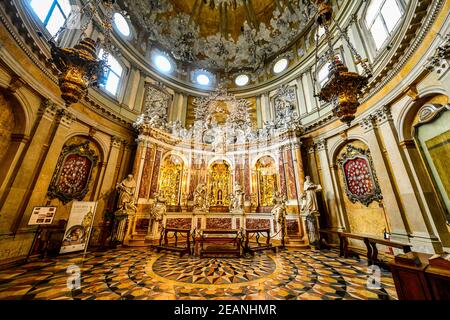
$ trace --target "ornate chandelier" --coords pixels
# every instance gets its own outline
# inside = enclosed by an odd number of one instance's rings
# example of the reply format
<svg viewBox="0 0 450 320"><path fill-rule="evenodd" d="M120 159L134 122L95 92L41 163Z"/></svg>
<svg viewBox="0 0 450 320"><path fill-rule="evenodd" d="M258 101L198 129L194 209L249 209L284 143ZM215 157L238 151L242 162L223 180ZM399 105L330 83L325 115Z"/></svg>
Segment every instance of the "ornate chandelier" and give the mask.
<svg viewBox="0 0 450 320"><path fill-rule="evenodd" d="M87 93L88 87L93 86L97 86L106 80L105 75L107 70L108 56L111 49L111 43L110 39L111 35L113 6L115 0L91 0L84 5L79 12L72 12L61 29L49 40L52 58L49 61L55 65L59 72L58 80L62 98L65 102L67 106L79 102ZM101 2L106 12L105 17L106 19L102 22L104 31L103 52L101 60L97 59L96 49L97 43L92 39L85 36L85 32L94 15ZM87 16L87 21L80 27L81 35L78 43L72 48L61 48L57 46L55 39L72 24L76 21L76 15L80 15L80 22L83 15Z"/></svg>
<svg viewBox="0 0 450 320"><path fill-rule="evenodd" d="M316 19L318 26L324 28L328 49L325 54L326 59L329 64L329 71L328 80L322 87L318 95L317 95L321 101L333 103L333 114L339 118L344 123L350 126L351 122L354 120L357 109L360 105L359 99L365 87L367 87L368 81L372 74L371 70L367 63L367 59L362 59L350 41L348 35L339 26L335 21L335 23L340 35L347 44L354 57L356 64L361 64L365 72L365 75L360 75L355 72L350 72L347 67L335 53L333 48L332 37L330 30L330 25L333 20L331 7L326 0L311 0L318 8L317 18ZM317 72L318 48L318 43L319 37L317 32L316 39L316 74Z"/></svg>

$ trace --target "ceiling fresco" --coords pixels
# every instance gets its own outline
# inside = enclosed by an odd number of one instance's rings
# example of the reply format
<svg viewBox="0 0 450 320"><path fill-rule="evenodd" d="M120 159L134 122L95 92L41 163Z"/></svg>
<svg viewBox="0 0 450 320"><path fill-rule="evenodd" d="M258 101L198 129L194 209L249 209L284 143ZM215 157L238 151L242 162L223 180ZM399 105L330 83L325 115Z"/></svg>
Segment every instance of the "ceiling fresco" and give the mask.
<svg viewBox="0 0 450 320"><path fill-rule="evenodd" d="M149 48L157 48L168 54L177 61L213 70L226 72L245 69L255 71L263 67L267 61L281 53L295 40L315 15L315 7L307 0L154 0L140 0L128 1L122 0L117 2L128 14L138 30L146 35L140 39L145 39Z"/></svg>

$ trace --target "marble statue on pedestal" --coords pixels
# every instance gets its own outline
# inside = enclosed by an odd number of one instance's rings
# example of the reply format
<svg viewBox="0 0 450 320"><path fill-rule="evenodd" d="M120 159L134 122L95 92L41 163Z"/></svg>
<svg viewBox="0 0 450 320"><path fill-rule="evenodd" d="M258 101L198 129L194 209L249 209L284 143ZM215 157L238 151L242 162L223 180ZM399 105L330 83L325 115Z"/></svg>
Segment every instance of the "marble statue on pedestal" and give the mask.
<svg viewBox="0 0 450 320"><path fill-rule="evenodd" d="M113 238L117 241L122 242L124 239L127 232L125 228L127 220L135 215L137 209L135 203L134 195L136 188L136 182L132 174L129 174L123 181L116 185L116 189L119 193L118 208L114 213L116 222Z"/></svg>
<svg viewBox="0 0 450 320"><path fill-rule="evenodd" d="M278 191L276 191L273 198L274 206L271 212L274 217L274 219L278 224L279 227L278 230L281 230L281 234L283 239L284 239L286 224L286 213L287 215L286 207L287 199L285 195Z"/></svg>
<svg viewBox="0 0 450 320"><path fill-rule="evenodd" d="M241 186L239 184L235 184L234 192L230 195L231 200L230 205L230 212L243 214L244 210L244 193Z"/></svg>
<svg viewBox="0 0 450 320"><path fill-rule="evenodd" d="M302 211L309 213L307 214L314 213L315 213L319 211L316 193L322 190L322 186L314 184L311 180L310 176L305 176L303 200Z"/></svg>
<svg viewBox="0 0 450 320"><path fill-rule="evenodd" d="M116 188L119 193L118 209L128 214L133 213L137 210L136 209L134 197L134 193L136 189L136 182L132 174L129 174L126 179L125 179L116 186Z"/></svg>
<svg viewBox="0 0 450 320"><path fill-rule="evenodd" d="M158 193L154 193L154 202L151 209L150 216L151 220L154 221L162 221L164 216L166 213L167 209L166 204L166 200L163 196Z"/></svg>
<svg viewBox="0 0 450 320"><path fill-rule="evenodd" d="M194 212L199 212L204 213L208 211L207 196L207 192L205 184L199 184L196 188L194 192Z"/></svg>
<svg viewBox="0 0 450 320"><path fill-rule="evenodd" d="M306 226L308 234L310 244L311 244L317 247L320 243L320 239L319 228L317 218L319 214L319 209L318 204L317 197L316 193L322 191L322 186L314 184L311 180L310 176L306 176L304 186L304 194L302 195L303 203L301 209L305 218Z"/></svg>

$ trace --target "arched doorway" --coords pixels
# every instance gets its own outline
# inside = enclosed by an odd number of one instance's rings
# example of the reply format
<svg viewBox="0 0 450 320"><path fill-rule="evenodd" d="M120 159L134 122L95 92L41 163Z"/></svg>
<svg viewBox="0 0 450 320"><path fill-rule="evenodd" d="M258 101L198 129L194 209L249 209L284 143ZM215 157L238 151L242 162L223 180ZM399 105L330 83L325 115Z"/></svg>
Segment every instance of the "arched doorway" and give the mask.
<svg viewBox="0 0 450 320"><path fill-rule="evenodd" d="M222 212L227 211L230 204L230 193L232 192L231 179L231 166L226 161L222 160L223 161L216 161L212 163L208 171L208 187L210 210L215 211Z"/></svg>
<svg viewBox="0 0 450 320"><path fill-rule="evenodd" d="M278 190L277 177L277 173L275 161L272 157L268 156L264 156L257 161L256 166L257 177L258 185L258 206L260 209L274 206L273 205L273 201L274 193Z"/></svg>
<svg viewBox="0 0 450 320"><path fill-rule="evenodd" d="M166 201L167 205L172 206L180 206L180 188L182 180L182 176L184 165L183 160L179 156L173 155L169 155L164 158L161 168L161 171L159 185L159 192L167 202Z"/></svg>

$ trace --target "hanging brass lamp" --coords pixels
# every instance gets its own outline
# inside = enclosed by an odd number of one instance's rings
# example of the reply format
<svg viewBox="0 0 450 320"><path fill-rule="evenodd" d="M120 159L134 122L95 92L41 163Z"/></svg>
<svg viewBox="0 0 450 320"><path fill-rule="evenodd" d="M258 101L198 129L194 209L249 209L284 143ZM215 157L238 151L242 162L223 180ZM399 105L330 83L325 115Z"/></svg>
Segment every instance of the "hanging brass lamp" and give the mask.
<svg viewBox="0 0 450 320"><path fill-rule="evenodd" d="M347 43L357 63L361 63L367 75L363 76L355 72L350 72L347 67L335 53L333 47L332 36L330 30L330 26L333 19L333 15L332 8L326 0L311 0L317 7L318 11L316 19L318 26L324 28L328 49L326 53L326 59L329 64L329 70L328 81L322 86L321 90L317 96L322 101L333 104L333 114L343 122L350 126L352 121L355 119L355 115L360 104L359 100L363 90L367 87L368 81L371 76L371 71L368 65L366 64L367 60L363 60L354 47L347 36L336 23L336 26L341 36ZM316 41L316 60L317 62L318 39Z"/></svg>
<svg viewBox="0 0 450 320"><path fill-rule="evenodd" d="M51 47L51 57L50 61L58 69L59 73L58 80L62 98L65 102L67 106L79 102L87 93L89 86L96 86L104 80L105 71L107 67L107 61L110 48L110 36L112 24L112 11L115 0L98 0L94 1L88 1L78 14L87 14L90 19L80 28L82 36L88 25L92 19L94 12L101 2L106 10L106 18L103 24L105 37L104 42L104 54L101 60L97 58L97 42L90 38L81 36L79 42L72 48L61 48L56 45L55 40L67 27L66 25L71 18L66 19L66 23L49 42Z"/></svg>

